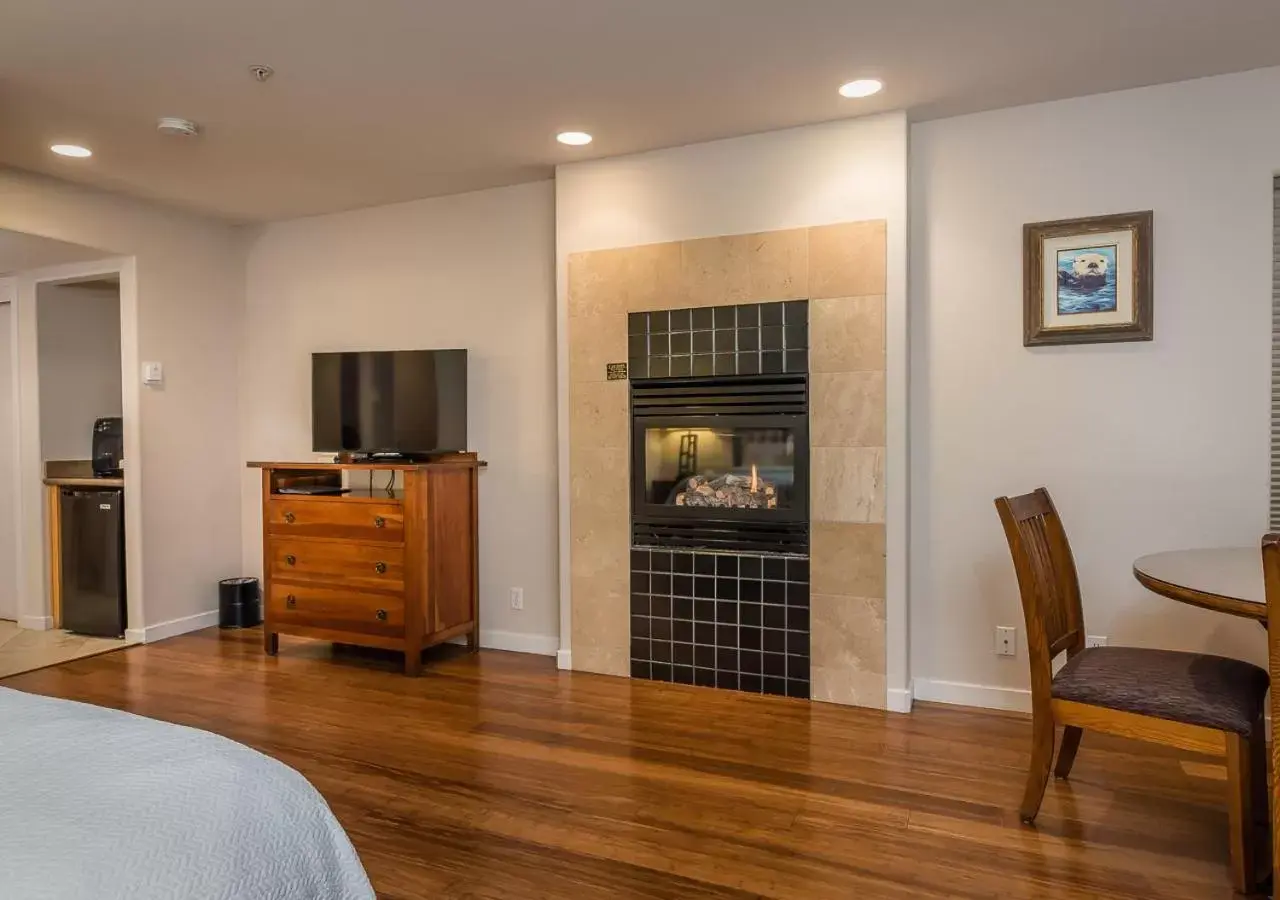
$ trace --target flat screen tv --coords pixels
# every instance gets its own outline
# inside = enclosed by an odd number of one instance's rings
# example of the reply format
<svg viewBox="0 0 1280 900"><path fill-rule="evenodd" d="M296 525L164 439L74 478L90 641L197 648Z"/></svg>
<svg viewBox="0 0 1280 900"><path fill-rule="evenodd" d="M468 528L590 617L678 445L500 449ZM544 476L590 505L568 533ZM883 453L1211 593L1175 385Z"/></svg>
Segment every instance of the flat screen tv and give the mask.
<svg viewBox="0 0 1280 900"><path fill-rule="evenodd" d="M315 353L312 357L312 417L314 451L418 455L467 450L467 350L440 350Z"/></svg>

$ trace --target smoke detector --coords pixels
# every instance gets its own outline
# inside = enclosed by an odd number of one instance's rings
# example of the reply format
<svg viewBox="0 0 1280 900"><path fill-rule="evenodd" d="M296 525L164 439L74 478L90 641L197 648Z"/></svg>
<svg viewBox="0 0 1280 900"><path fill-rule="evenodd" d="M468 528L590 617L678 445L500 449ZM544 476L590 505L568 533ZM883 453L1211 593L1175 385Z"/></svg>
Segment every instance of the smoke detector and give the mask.
<svg viewBox="0 0 1280 900"><path fill-rule="evenodd" d="M274 74L274 69L268 65L257 64L249 67L250 74L259 83L268 81Z"/></svg>
<svg viewBox="0 0 1280 900"><path fill-rule="evenodd" d="M197 136L200 131L198 124L190 120L178 117L161 117L157 123L157 129L161 134L189 137Z"/></svg>

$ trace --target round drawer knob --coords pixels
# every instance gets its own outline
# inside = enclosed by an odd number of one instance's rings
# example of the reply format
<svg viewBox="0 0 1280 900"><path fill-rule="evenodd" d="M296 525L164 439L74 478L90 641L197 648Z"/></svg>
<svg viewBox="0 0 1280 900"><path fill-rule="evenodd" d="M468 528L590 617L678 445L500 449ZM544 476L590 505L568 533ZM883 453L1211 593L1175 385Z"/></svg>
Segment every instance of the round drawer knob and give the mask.
<svg viewBox="0 0 1280 900"><path fill-rule="evenodd" d="M291 609L296 608L297 602L295 595L289 594L286 598L286 606Z"/></svg>
<svg viewBox="0 0 1280 900"><path fill-rule="evenodd" d="M297 561L296 556L292 554L288 554L285 558L285 561L288 566L295 566Z"/></svg>
<svg viewBox="0 0 1280 900"><path fill-rule="evenodd" d="M295 516L293 512L286 512L284 515L284 521L289 524L293 524L295 521Z"/></svg>
<svg viewBox="0 0 1280 900"><path fill-rule="evenodd" d="M378 609L376 612L376 617L379 621L383 621L385 622L388 618L388 612L384 609Z"/></svg>
<svg viewBox="0 0 1280 900"><path fill-rule="evenodd" d="M381 574L385 574L387 570L387 566L385 562L380 561L375 564L374 568L376 573Z"/></svg>
<svg viewBox="0 0 1280 900"><path fill-rule="evenodd" d="M384 528L386 523L385 519L379 515L374 518L374 528Z"/></svg>

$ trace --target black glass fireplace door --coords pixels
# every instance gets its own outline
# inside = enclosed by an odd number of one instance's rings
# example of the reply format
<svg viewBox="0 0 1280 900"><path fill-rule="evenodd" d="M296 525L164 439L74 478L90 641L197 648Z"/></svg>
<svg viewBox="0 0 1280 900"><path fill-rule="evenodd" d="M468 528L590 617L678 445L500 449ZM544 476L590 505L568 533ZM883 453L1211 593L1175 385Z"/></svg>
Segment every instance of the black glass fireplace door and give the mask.
<svg viewBox="0 0 1280 900"><path fill-rule="evenodd" d="M633 428L633 511L650 515L714 516L803 520L807 518L807 479L803 460L807 443L807 421L801 416L767 416L763 417L686 417L658 421L637 419Z"/></svg>
<svg viewBox="0 0 1280 900"><path fill-rule="evenodd" d="M802 378L783 381L798 390L775 392L776 380L760 383L761 390L742 393L744 379L734 379L736 391L717 390L718 385L684 382L633 389L632 420L632 502L633 536L639 545L801 552L807 547L809 480L807 386Z"/></svg>

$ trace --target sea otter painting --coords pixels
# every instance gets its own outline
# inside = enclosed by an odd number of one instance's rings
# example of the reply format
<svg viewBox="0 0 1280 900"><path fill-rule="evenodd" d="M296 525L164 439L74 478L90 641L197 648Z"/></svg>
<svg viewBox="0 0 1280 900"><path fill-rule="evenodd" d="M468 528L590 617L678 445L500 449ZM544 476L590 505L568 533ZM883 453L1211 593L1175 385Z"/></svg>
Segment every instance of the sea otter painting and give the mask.
<svg viewBox="0 0 1280 900"><path fill-rule="evenodd" d="M1128 341L1151 341L1153 334L1153 211L1144 211L1031 223L1023 225L1023 342L1026 347Z"/></svg>
<svg viewBox="0 0 1280 900"><path fill-rule="evenodd" d="M1111 312L1117 310L1117 296L1115 276L1116 245L1057 251L1057 308L1059 315L1068 315L1099 312Z"/></svg>

